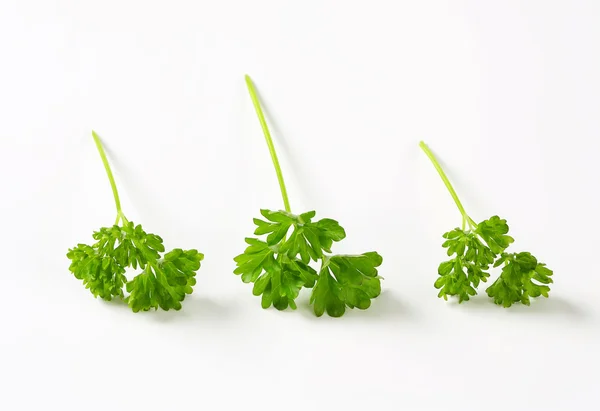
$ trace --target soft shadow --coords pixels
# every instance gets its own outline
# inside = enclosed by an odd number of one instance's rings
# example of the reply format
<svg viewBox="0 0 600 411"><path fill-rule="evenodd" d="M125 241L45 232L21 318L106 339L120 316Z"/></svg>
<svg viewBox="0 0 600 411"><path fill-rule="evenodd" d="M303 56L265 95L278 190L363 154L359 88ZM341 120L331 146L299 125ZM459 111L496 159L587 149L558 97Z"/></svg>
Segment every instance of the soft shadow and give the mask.
<svg viewBox="0 0 600 411"><path fill-rule="evenodd" d="M451 300L448 304L459 309L473 309L485 311L488 310L502 310L506 311L510 314L517 313L520 315L563 316L575 320L584 320L587 316L586 312L575 304L566 299L559 296L550 296L548 299L543 297L531 299L531 305L527 306L520 303L513 304L511 307L506 308L495 304L491 298L484 294L480 294L473 297L468 301L459 304L457 300Z"/></svg>
<svg viewBox="0 0 600 411"><path fill-rule="evenodd" d="M400 319L405 320L414 318L415 313L409 309L409 308L395 293L390 290L384 290L379 297L373 300L370 308L366 310L349 310L352 312L368 318L375 318L383 320L396 319Z"/></svg>
<svg viewBox="0 0 600 411"><path fill-rule="evenodd" d="M580 320L587 317L587 313L577 305L566 299L559 296L551 296L548 298L540 298L532 301L530 306L527 306L520 304L513 306L515 312L525 312L525 311L542 315L562 315L574 319Z"/></svg>
<svg viewBox="0 0 600 411"><path fill-rule="evenodd" d="M346 311L341 318L355 318L368 319L369 321L378 320L384 321L397 320L408 320L414 318L414 312L410 310L407 305L400 300L396 294L389 290L384 290L381 295L374 299L368 309L364 310L346 308ZM309 304L309 298L300 298L297 300L298 310L305 318L313 320L323 320L319 318L314 314L313 306ZM322 317L328 317L337 320L338 318L329 317L325 311Z"/></svg>
<svg viewBox="0 0 600 411"><path fill-rule="evenodd" d="M117 297L118 298L114 298L110 301L107 301L103 300L99 297L95 298L99 304L102 304L102 306L106 307L111 310L126 311L132 312L129 306L121 299Z"/></svg>
<svg viewBox="0 0 600 411"><path fill-rule="evenodd" d="M218 303L213 300L204 297L191 295L186 297L182 303L182 307L180 311L172 310L165 311L159 308L158 310L141 311L137 313L133 313L128 305L124 302L118 299L110 301L102 301L103 304L111 309L118 310L128 311L131 315L144 317L154 321L166 323L177 322L199 322L209 320L223 320L231 317L233 312L231 307L236 305Z"/></svg>
<svg viewBox="0 0 600 411"><path fill-rule="evenodd" d="M154 321L169 323L174 322L200 322L208 320L216 320L221 321L225 319L231 318L233 312L231 308L233 305L221 303L205 297L192 295L187 297L182 303L182 309L178 311L172 310L167 311L161 310L145 312L144 314L151 316Z"/></svg>

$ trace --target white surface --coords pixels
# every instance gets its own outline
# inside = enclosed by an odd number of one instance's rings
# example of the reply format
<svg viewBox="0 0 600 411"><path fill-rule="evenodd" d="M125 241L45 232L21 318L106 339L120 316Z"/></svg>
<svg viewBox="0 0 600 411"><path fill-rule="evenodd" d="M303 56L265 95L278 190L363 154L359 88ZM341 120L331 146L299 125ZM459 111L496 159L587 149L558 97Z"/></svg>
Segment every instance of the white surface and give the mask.
<svg viewBox="0 0 600 411"><path fill-rule="evenodd" d="M179 409L350 410L482 410L597 410L600 361L600 280L598 261L600 62L600 3L596 1L265 1L4 1L0 2L0 168L3 266L1 273L0 409L129 410ZM379 251L383 256L384 293L367 312L350 311L342 319L314 318L303 293L298 311L261 310L258 298L231 271L260 208L282 207L275 175L242 76L251 73L271 118L294 212L316 209L318 217L335 217L349 234L334 252ZM107 179L89 133L93 127L105 140L128 217L164 237L167 247L197 248L206 254L196 290L180 312L132 314L126 307L95 300L68 271L67 248L91 239L91 231L114 222L114 206ZM478 221L497 213L508 220L516 242L511 249L531 251L556 271L550 299L506 310L493 305L484 295L465 305L439 300L432 286L443 254L441 234L459 224L460 217L436 172L416 144L424 138L440 157L472 217Z"/></svg>

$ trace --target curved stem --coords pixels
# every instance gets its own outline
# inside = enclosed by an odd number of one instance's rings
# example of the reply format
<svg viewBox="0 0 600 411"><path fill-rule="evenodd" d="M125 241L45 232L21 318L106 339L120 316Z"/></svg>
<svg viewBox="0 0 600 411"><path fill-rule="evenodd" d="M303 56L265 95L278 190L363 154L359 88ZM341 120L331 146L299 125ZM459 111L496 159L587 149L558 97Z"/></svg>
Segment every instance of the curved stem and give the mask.
<svg viewBox="0 0 600 411"><path fill-rule="evenodd" d="M287 212L291 212L288 196L283 176L275 148L258 98L251 78L247 74L245 78L248 89L266 140L273 163L276 171L285 209Z"/></svg>
<svg viewBox="0 0 600 411"><path fill-rule="evenodd" d="M468 223L471 228L477 227L477 224L469 217L464 208L453 187L442 168L438 162L434 155L427 145L422 141L419 144L420 148L424 151L438 172L444 183L462 215L463 219L463 230L465 226L465 222Z"/></svg>
<svg viewBox="0 0 600 411"><path fill-rule="evenodd" d="M117 210L117 216L115 224L118 224L121 219L127 224L127 220L122 212L120 200L118 192L115 181L102 144L98 135L95 131L92 131L92 135L101 158L108 176L109 182L110 182Z"/></svg>

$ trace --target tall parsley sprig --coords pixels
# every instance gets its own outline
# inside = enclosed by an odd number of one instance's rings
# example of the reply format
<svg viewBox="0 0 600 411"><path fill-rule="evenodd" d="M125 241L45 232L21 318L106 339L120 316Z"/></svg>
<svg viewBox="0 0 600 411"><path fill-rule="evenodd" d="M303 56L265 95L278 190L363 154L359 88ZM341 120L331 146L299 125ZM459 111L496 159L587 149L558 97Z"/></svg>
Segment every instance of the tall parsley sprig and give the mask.
<svg viewBox="0 0 600 411"><path fill-rule="evenodd" d="M420 142L420 147L429 158L438 172L456 204L462 216L462 228L456 228L442 235L446 240L442 245L451 259L440 264L438 270L439 276L434 285L440 290L438 296L447 300L447 296L457 296L460 304L476 294L476 288L490 277L489 268L502 266L501 275L485 290L496 304L508 307L517 302L530 306L530 299L541 296L548 297L550 289L548 285L553 282L551 277L554 273L529 252L508 253L505 251L515 240L508 235L509 229L507 222L496 215L477 223L467 214L452 185L432 152L424 142Z"/></svg>
<svg viewBox="0 0 600 411"><path fill-rule="evenodd" d="M247 247L243 253L234 258L237 265L234 273L241 276L243 283L253 283L253 294L261 297L261 304L264 309L274 305L275 309L297 308L295 301L302 288L313 288L310 300L316 316L321 316L326 312L333 317L341 317L347 308L368 309L372 300L381 293L381 280L377 268L382 264L382 257L376 252L368 252L357 255L331 255L333 243L343 240L346 236L345 230L335 220L326 218L315 221L315 210L299 214L292 213L283 176L275 148L251 78L246 76L247 86L267 143L277 176L283 200L284 210L273 211L263 208L260 212L264 219L255 218L254 223L257 227L253 233L264 238L246 238ZM311 263L321 263L318 271L311 267Z"/></svg>
<svg viewBox="0 0 600 411"><path fill-rule="evenodd" d="M195 249L185 250L177 248L163 255L165 248L161 237L144 231L141 225L137 225L127 219L122 210L119 196L115 181L102 144L97 134L92 132L95 143L107 173L115 201L117 213L115 223L110 227L104 227L93 233L92 237L96 242L90 245L80 244L68 250L67 256L71 261L69 269L77 279L81 280L86 288L96 297L109 301L115 298L123 299L134 312L160 308L164 310L174 309L178 311L182 307L181 303L187 294L191 294L196 283L195 275L204 256ZM132 280L128 281L124 273L128 267L141 270ZM129 293L126 297L123 288Z"/></svg>

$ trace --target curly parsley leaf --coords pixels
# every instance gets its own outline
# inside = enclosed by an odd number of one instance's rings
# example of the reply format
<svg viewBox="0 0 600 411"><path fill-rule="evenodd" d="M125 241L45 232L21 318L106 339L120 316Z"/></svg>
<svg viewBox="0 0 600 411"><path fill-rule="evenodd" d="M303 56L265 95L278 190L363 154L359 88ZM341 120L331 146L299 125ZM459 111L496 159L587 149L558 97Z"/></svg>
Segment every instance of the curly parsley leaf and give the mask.
<svg viewBox="0 0 600 411"><path fill-rule="evenodd" d="M508 308L517 301L529 306L531 297L548 296L550 289L547 285L553 281L550 277L553 273L528 252L508 254L504 252L515 240L508 235L509 227L505 219L494 216L477 224L466 212L455 191L431 150L422 141L420 145L435 167L455 202L462 216L462 229L456 228L442 235L446 240L442 245L453 258L440 264L438 268L439 276L433 285L440 290L438 296L446 299L450 296L458 296L459 303L468 300L477 293L476 289L482 282L486 282L490 276L489 272L490 266L496 267L505 264L499 277L486 291L489 297L493 298L495 303Z"/></svg>
<svg viewBox="0 0 600 411"><path fill-rule="evenodd" d="M459 296L459 302L468 301L476 292L472 285L472 283L469 279L465 270L462 259L456 257L455 259L441 263L438 269L438 273L440 276L434 284L435 288L440 290L438 297L442 297L447 300L447 296Z"/></svg>
<svg viewBox="0 0 600 411"><path fill-rule="evenodd" d="M553 271L547 268L545 264L541 263L532 255L528 252L521 252L519 253L503 253L500 259L494 264L497 266L504 264L501 274L495 282L487 288L486 293L493 299L496 304L508 307L515 303L520 302L525 305L530 305L530 298L534 298L542 296L548 297L550 289L548 285L554 281L552 279Z"/></svg>
<svg viewBox="0 0 600 411"><path fill-rule="evenodd" d="M260 212L268 221L253 219L256 227L255 235L267 235L266 241L253 238L246 238L247 248L243 253L234 258L237 266L233 273L240 275L244 283L254 283L253 294L257 296L262 295L262 307L267 308L272 305L280 311L289 307L296 309L295 301L302 287L312 288L316 280L317 272L307 264L313 259L321 258L324 251L328 251L333 241L339 241L345 237L345 232L336 221L327 218L313 223L314 211L298 215L283 211L273 211L264 209ZM293 233L286 240L286 236L291 229Z"/></svg>
<svg viewBox="0 0 600 411"><path fill-rule="evenodd" d="M241 275L242 281L246 283L254 282L253 293L256 297L262 295L262 305L264 309L272 305L278 309L283 310L289 306L294 309L296 308L295 300L302 286L313 286L317 273L310 267L299 261L292 259L280 254L276 256L275 252L266 242L248 237L246 241L249 245L244 252L234 259L238 265L234 273Z"/></svg>
<svg viewBox="0 0 600 411"><path fill-rule="evenodd" d="M97 247L91 246L84 244L80 244L69 250L67 256L71 261L69 269L77 279L82 280L85 287L89 289L94 296L109 301L116 297L123 297L123 286L127 280L125 276L125 268L116 261L110 254L100 253Z"/></svg>
<svg viewBox="0 0 600 411"><path fill-rule="evenodd" d="M125 285L130 295L125 299L134 312L151 310L150 308L167 310L171 309L178 310L182 308L181 303L187 294L191 294L196 283L195 275L200 266L203 255L194 250L175 249L165 255L163 259L147 263L143 272Z"/></svg>
<svg viewBox="0 0 600 411"><path fill-rule="evenodd" d="M514 240L507 234L509 229L506 220L500 219L497 215L478 224L475 230L464 230L456 228L442 235L446 240L441 246L447 249L447 254L455 257L448 261L442 262L438 268L439 277L433 285L440 290L438 296L447 300L447 296L458 296L459 302L468 301L470 297L476 295L476 290L481 282L486 282L490 275L488 271L490 266L496 259L497 253L501 252Z"/></svg>
<svg viewBox="0 0 600 411"><path fill-rule="evenodd" d="M261 306L266 309L272 305L279 310L284 310L289 307L293 309L297 308L295 301L302 287L306 284L304 279L299 274L299 272L292 270L288 265L284 264L279 259L275 260L272 256L267 266L267 270L259 277L255 283L252 291L254 296L258 296L262 295Z"/></svg>
<svg viewBox="0 0 600 411"><path fill-rule="evenodd" d="M92 245L80 244L68 251L67 256L71 261L69 269L77 279L81 280L94 296L107 300L119 298L127 302L134 312L158 308L179 310L186 294L192 294L192 287L196 284L195 275L204 256L196 250L173 249L161 258L161 253L165 252L162 238L157 235L145 232L140 224L136 225L125 217L121 209L119 197L109 164L98 136L92 133L112 187L117 209L117 218L114 226L102 228L92 234L95 241ZM127 268L142 269L141 273L128 282L125 273ZM125 296L123 290L124 286L130 295Z"/></svg>
<svg viewBox="0 0 600 411"><path fill-rule="evenodd" d="M93 238L98 241L91 245L80 244L68 251L67 256L71 261L70 270L76 278L80 279L95 297L100 297L105 300L112 300L115 296L124 299L135 312L152 308L172 309L179 310L186 294L191 294L196 281L195 275L204 256L195 250L187 250L175 249L161 257L160 253L165 251L161 237L154 234L146 233L141 226L128 221L121 226L104 227L94 233ZM124 270L129 267L134 269L141 268L143 272L127 283ZM131 295L124 297L123 285Z"/></svg>
<svg viewBox="0 0 600 411"><path fill-rule="evenodd" d="M514 242L514 239L508 235L509 228L506 220L496 216L492 216L492 217L477 224L476 233L480 235L486 243L491 251L496 255L501 253Z"/></svg>
<svg viewBox="0 0 600 411"><path fill-rule="evenodd" d="M316 283L312 292L310 300L316 316L322 316L324 312L333 317L340 317L345 313L346 307L351 308L368 309L372 300L381 294L381 284L377 269L382 264L382 258L377 252L369 252L361 255L336 255L325 258Z"/></svg>
<svg viewBox="0 0 600 411"><path fill-rule="evenodd" d="M254 223L258 226L253 234L260 235L268 234L266 243L271 246L281 243L279 252L284 253L293 258L299 254L303 262L307 263L311 260L316 261L323 257L323 252L330 253L333 242L343 240L346 235L344 229L333 219L323 219L312 223L312 219L317 214L313 211L297 215L282 210L274 211L262 209L261 213L268 221L255 218ZM292 226L293 230L288 240L282 242Z"/></svg>

